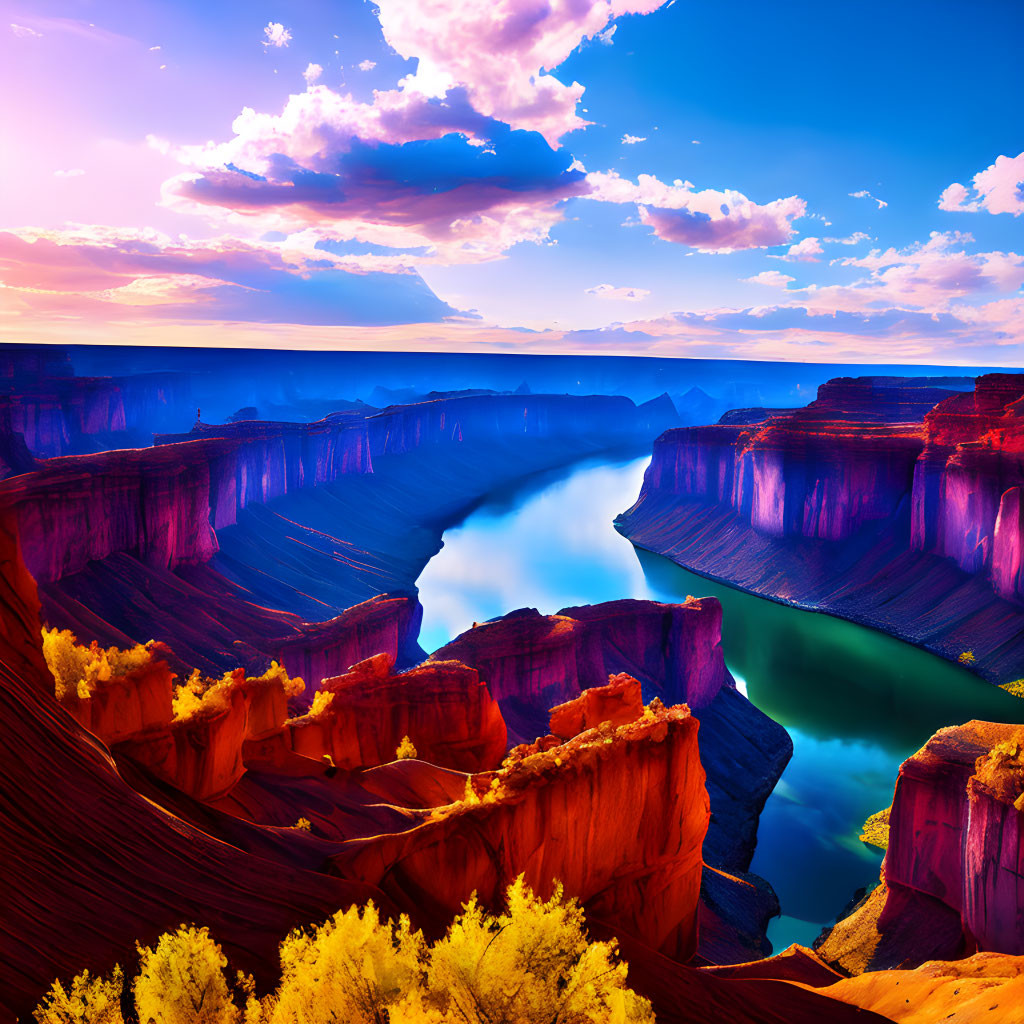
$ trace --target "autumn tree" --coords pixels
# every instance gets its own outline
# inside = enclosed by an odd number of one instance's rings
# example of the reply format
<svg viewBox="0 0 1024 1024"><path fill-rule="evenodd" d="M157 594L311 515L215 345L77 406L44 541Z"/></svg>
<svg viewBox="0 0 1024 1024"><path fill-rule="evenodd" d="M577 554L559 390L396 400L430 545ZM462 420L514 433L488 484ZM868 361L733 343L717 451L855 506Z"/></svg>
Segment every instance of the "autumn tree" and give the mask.
<svg viewBox="0 0 1024 1024"><path fill-rule="evenodd" d="M154 949L139 946L140 969L133 986L136 1009L140 1021L156 1024L237 1024L240 1018L224 973L227 961L219 945L210 936L207 928L181 925L175 932L163 934Z"/></svg>
<svg viewBox="0 0 1024 1024"><path fill-rule="evenodd" d="M118 965L108 977L93 977L87 969L79 975L66 987L59 981L55 981L42 1001L34 1011L33 1016L37 1024L124 1024L121 1008L121 999L124 981L122 970Z"/></svg>

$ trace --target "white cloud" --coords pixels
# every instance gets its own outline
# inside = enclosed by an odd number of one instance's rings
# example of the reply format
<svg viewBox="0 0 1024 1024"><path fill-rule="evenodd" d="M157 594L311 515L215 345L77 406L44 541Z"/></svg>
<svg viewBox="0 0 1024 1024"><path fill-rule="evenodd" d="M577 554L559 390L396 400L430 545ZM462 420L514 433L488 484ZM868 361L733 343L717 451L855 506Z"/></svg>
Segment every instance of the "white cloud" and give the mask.
<svg viewBox="0 0 1024 1024"><path fill-rule="evenodd" d="M788 284L795 280L794 278L774 270L766 270L752 277L742 279L743 281L773 287L785 289Z"/></svg>
<svg viewBox="0 0 1024 1024"><path fill-rule="evenodd" d="M617 25L613 24L595 37L597 41L603 45L609 46L613 45L613 38L617 29Z"/></svg>
<svg viewBox="0 0 1024 1024"><path fill-rule="evenodd" d="M365 59L357 65L358 69L365 72L372 70L376 67L376 62L371 60Z"/></svg>
<svg viewBox="0 0 1024 1024"><path fill-rule="evenodd" d="M20 38L41 38L43 34L27 26L23 26L15 23L10 23L10 28L14 35Z"/></svg>
<svg viewBox="0 0 1024 1024"><path fill-rule="evenodd" d="M323 72L323 67L316 63L309 63L303 74L303 76L308 85L311 85L319 79Z"/></svg>
<svg viewBox="0 0 1024 1024"><path fill-rule="evenodd" d="M885 208L888 204L888 203L874 196L867 190L862 190L855 192L847 194L853 198L866 198L876 202L879 209Z"/></svg>
<svg viewBox="0 0 1024 1024"><path fill-rule="evenodd" d="M972 191L959 183L952 183L942 193L938 203L939 209L951 212L978 212L983 209L993 214L1008 213L1017 216L1024 212L1024 151L1015 157L1000 155L992 165L974 175L973 180L974 198L970 198Z"/></svg>
<svg viewBox="0 0 1024 1024"><path fill-rule="evenodd" d="M869 240L871 236L864 232L857 231L846 237L828 237L824 238L824 242L828 244L857 245L861 242Z"/></svg>
<svg viewBox="0 0 1024 1024"><path fill-rule="evenodd" d="M647 141L647 137L641 137L633 135L627 133L622 136L621 144L626 145L634 145L642 142Z"/></svg>
<svg viewBox="0 0 1024 1024"><path fill-rule="evenodd" d="M84 169L78 168L71 169L59 169L54 172L54 177L63 178L71 178L81 176L86 173Z"/></svg>
<svg viewBox="0 0 1024 1024"><path fill-rule="evenodd" d="M808 236L790 247L786 254L776 257L790 262L818 262L817 257L824 251L818 238L813 236Z"/></svg>
<svg viewBox="0 0 1024 1024"><path fill-rule="evenodd" d="M585 289L585 293L603 299L635 302L640 301L650 294L650 290L638 288L618 287L605 283Z"/></svg>
<svg viewBox="0 0 1024 1024"><path fill-rule="evenodd" d="M287 29L281 23L269 22L263 30L265 38L263 42L264 47L272 46L278 48L287 47L292 38L291 32Z"/></svg>

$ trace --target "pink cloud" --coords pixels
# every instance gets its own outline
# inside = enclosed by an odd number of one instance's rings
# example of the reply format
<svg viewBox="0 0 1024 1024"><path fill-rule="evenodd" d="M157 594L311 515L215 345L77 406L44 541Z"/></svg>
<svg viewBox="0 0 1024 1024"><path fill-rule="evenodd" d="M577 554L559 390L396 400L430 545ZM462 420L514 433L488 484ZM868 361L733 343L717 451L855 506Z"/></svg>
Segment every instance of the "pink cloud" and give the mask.
<svg viewBox="0 0 1024 1024"><path fill-rule="evenodd" d="M313 235L296 235L279 242L245 242L231 237L206 240L173 239L154 230L117 229L101 226L79 226L63 231L28 229L0 232L0 310L17 309L34 315L57 312L72 313L93 319L116 319L139 307L150 307L148 315L246 319L270 319L303 323L376 322L387 320L388 300L405 308L394 319L412 316L431 319L454 312L425 288L408 255L340 255L315 247ZM293 301L298 286L301 301Z"/></svg>
<svg viewBox="0 0 1024 1024"><path fill-rule="evenodd" d="M691 182L678 180L669 185L651 175L641 174L635 183L611 171L589 173L586 179L592 190L585 198L606 202L637 204L640 221L653 228L656 235L664 240L685 244L705 252L727 252L745 249L776 246L788 242L795 232L792 221L805 215L805 201L795 196L759 205L737 191L708 189L697 192Z"/></svg>
<svg viewBox="0 0 1024 1024"><path fill-rule="evenodd" d="M850 257L835 261L838 265L868 270L867 276L845 285L814 285L798 289L787 288L786 294L792 296L792 304L801 306L816 314L832 315L837 311L861 311L883 309L921 310L935 313L947 311L958 300L973 296L1014 291L1024 284L1024 257L1012 252L969 253L959 247L973 240L969 234L933 232L927 241L902 249L874 250L864 257Z"/></svg>
<svg viewBox="0 0 1024 1024"><path fill-rule="evenodd" d="M235 137L223 143L173 148L178 159L193 169L164 183L165 204L180 210L220 214L229 222L248 231L280 230L288 234L312 228L333 239L351 239L395 248L426 247L451 264L496 259L518 242L541 242L562 218L560 201L588 191L582 174L568 167L568 158L553 151L537 136L514 131L473 111L461 90L440 102L410 91L375 91L373 102L364 103L314 84L306 92L290 96L280 115L259 114L247 107L233 122ZM419 159L403 149L406 144L433 142L445 148L436 178L428 180L418 173ZM153 139L153 146L171 150L170 144Z"/></svg>
<svg viewBox="0 0 1024 1024"><path fill-rule="evenodd" d="M1017 216L1024 212L1024 151L1015 157L1000 155L992 165L974 175L973 180L973 199L971 190L959 183L950 184L942 193L938 203L939 209L952 212L975 212L986 210L991 214L1008 213Z"/></svg>
<svg viewBox="0 0 1024 1024"><path fill-rule="evenodd" d="M772 270L763 271L752 277L743 280L747 282L785 289L789 283L793 282L795 279L778 271Z"/></svg>
<svg viewBox="0 0 1024 1024"><path fill-rule="evenodd" d="M626 14L647 14L659 8L665 0L584 0L555 4L534 0L464 0L379 0L379 17L386 41L402 56L420 60L416 73L403 81L404 89L438 97L457 85L465 86L473 106L481 113L504 121L517 128L541 132L553 147L563 135L588 124L575 113L584 89L579 83L564 84L547 71L560 65L584 39L598 37L614 18Z"/></svg>

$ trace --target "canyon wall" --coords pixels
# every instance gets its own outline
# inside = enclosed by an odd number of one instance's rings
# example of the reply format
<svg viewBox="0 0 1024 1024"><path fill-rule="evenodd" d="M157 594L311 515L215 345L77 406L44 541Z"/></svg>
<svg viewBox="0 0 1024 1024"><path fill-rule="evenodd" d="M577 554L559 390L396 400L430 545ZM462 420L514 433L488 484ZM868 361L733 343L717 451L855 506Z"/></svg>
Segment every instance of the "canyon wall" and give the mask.
<svg viewBox="0 0 1024 1024"><path fill-rule="evenodd" d="M534 439L584 437L598 447L633 443L656 434L678 420L673 404L664 396L638 408L628 397L603 395L585 396L530 394L491 394L443 397L407 405L389 407L368 418L370 448L374 455L404 454L424 445L457 443L517 437Z"/></svg>
<svg viewBox="0 0 1024 1024"><path fill-rule="evenodd" d="M296 488L327 483L344 474L371 472L362 420L343 416L308 425L246 424L217 429L226 435L143 448L50 459L36 471L0 483L0 502L16 507L25 560L39 583L51 582L81 570L89 563L122 551L135 555L146 564L166 569L208 561L217 550L215 529L230 525L249 503L267 501Z"/></svg>
<svg viewBox="0 0 1024 1024"><path fill-rule="evenodd" d="M556 878L585 905L588 913L676 959L687 960L696 950L698 897L702 870L701 845L710 814L697 745L697 723L685 708L661 709L630 724L591 730L551 749L517 748L515 760L500 771L474 777L478 795L443 809L408 832L353 841L333 861L343 876L380 887L409 912L441 922L458 912L468 890L475 890L485 906L497 906L505 887L522 871L528 884L547 897Z"/></svg>
<svg viewBox="0 0 1024 1024"><path fill-rule="evenodd" d="M809 407L757 423L727 423L668 431L657 440L638 502L618 518L617 527L639 546L667 555L687 567L767 596L829 611L891 632L950 657L972 649L977 659L974 670L998 682L1017 678L1024 649L1024 621L1018 617L1024 590L1024 515L1020 506L1024 474L1024 375L994 374L978 378L974 391L960 391L957 379L925 382L863 378L829 381Z"/></svg>
<svg viewBox="0 0 1024 1024"><path fill-rule="evenodd" d="M930 959L952 959L978 951L1024 955L1024 882L1024 727L975 721L941 730L900 767L889 822L889 843L882 869L882 883L850 922L840 922L819 949L822 955L849 971L916 965Z"/></svg>
<svg viewBox="0 0 1024 1024"><path fill-rule="evenodd" d="M346 674L323 680L320 689L328 698L323 707L288 723L291 750L317 760L328 754L338 768L350 770L394 761L404 740L413 746L401 754L457 771L478 772L498 767L507 750L507 729L498 706L475 670L458 662L431 662L395 675L393 659L385 653L355 664Z"/></svg>

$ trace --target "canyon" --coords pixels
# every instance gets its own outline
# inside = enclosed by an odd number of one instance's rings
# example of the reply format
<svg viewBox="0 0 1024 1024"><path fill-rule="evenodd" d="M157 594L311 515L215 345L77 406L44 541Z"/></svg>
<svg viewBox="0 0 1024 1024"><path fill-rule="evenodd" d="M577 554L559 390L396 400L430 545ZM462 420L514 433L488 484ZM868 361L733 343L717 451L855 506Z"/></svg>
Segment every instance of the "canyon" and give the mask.
<svg viewBox="0 0 1024 1024"><path fill-rule="evenodd" d="M1021 557L1017 406L1024 394L1012 376L832 379L806 409L752 407L725 414L718 425L685 427L671 400L466 390L428 394L383 409L340 400L304 422L249 418L256 405L223 424L191 421L194 379L75 378L59 354L21 355L12 362L10 393L34 398L4 405L0 523L0 729L5 753L0 838L0 1020L26 1014L52 977L106 970L184 919L208 924L232 963L270 985L276 944L289 929L370 899L389 917L404 913L431 936L439 936L473 890L492 909L517 874L544 896L558 878L583 905L593 935L618 938L633 986L653 1000L659 1021L920 1021L900 1005L905 990L930 1008L952 1008L954 985L1012 999L1024 943L1017 921L1024 736L1021 726L974 722L941 730L899 768L881 882L811 950L796 945L774 958L764 930L780 908L770 883L751 871L762 811L794 752L788 732L753 702L725 662L723 605L714 597L574 601L551 613L510 604L423 650L417 580L447 531L491 494L510 494L545 470L655 447L639 501L616 525L637 545L774 600L823 609L909 638L952 659L971 650L979 676L1009 682L1017 655ZM131 408L166 387L167 409L147 420Z"/></svg>
<svg viewBox="0 0 1024 1024"><path fill-rule="evenodd" d="M617 526L634 544L668 556L685 567L769 598L829 612L880 629L953 660L971 651L970 669L996 683L1016 680L1024 654L1024 624L1019 616L1020 520L1016 513L1024 470L1017 454L1022 435L1016 406L1024 395L1024 380L1018 375L994 374L978 378L972 391L931 386L951 383L853 378L828 382L808 407L755 422L669 430L655 444L651 465L638 501L617 519Z"/></svg>

